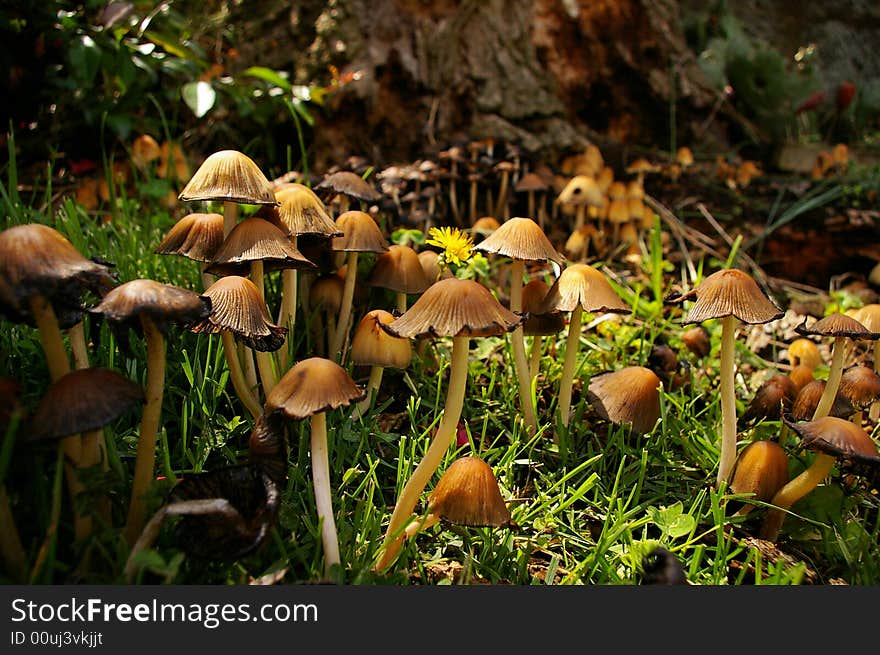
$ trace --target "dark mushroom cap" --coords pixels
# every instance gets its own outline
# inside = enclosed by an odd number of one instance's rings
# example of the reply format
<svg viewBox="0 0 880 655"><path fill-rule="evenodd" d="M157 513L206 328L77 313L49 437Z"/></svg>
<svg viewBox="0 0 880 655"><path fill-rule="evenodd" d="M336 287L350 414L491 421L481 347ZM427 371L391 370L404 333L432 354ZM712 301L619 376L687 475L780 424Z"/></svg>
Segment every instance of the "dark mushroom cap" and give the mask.
<svg viewBox="0 0 880 655"><path fill-rule="evenodd" d="M808 327L806 317L802 323L795 328L795 332L803 336L817 335L828 337L845 337L856 340L876 340L880 337L880 333L869 331L861 322L850 316L840 313L833 313L818 320Z"/></svg>
<svg viewBox="0 0 880 655"><path fill-rule="evenodd" d="M342 170L325 176L319 184L315 186L315 191L320 195L325 195L329 198L341 194L360 201L368 202L378 200L380 196L379 192L367 181L355 173Z"/></svg>
<svg viewBox="0 0 880 655"><path fill-rule="evenodd" d="M394 315L385 310L377 309L367 313L359 323L354 333L349 352L349 359L355 365L388 367L389 368L404 369L409 366L411 359L411 345L408 339L391 335L380 326L390 324L395 319Z"/></svg>
<svg viewBox="0 0 880 655"><path fill-rule="evenodd" d="M366 394L340 365L333 361L322 357L312 357L299 362L286 372L266 398L265 410L268 415L279 413L290 419L303 419L313 415L346 406L364 399Z"/></svg>
<svg viewBox="0 0 880 655"><path fill-rule="evenodd" d="M490 466L482 459L472 456L456 459L441 477L428 499L428 512L452 524L473 527L512 527L511 515L501 494L498 483Z"/></svg>
<svg viewBox="0 0 880 655"><path fill-rule="evenodd" d="M99 367L92 367L70 371L53 382L44 394L30 419L26 440L32 442L58 439L75 434L96 430L108 424L144 402L144 391L139 385L113 370Z"/></svg>
<svg viewBox="0 0 880 655"><path fill-rule="evenodd" d="M368 281L370 285L388 289L399 293L416 294L422 293L430 286L431 282L426 275L418 254L413 248L405 245L391 244L386 251L378 255Z"/></svg>
<svg viewBox="0 0 880 655"><path fill-rule="evenodd" d="M284 268L317 268L291 242L280 228L267 220L252 216L237 223L229 233L213 257L212 262L204 271L215 275L247 274L253 261L262 261L266 271Z"/></svg>
<svg viewBox="0 0 880 655"><path fill-rule="evenodd" d="M539 262L553 261L561 265L564 261L563 257L553 246L540 226L532 218L516 217L507 220L482 241L473 249L497 254L519 260Z"/></svg>
<svg viewBox="0 0 880 655"><path fill-rule="evenodd" d="M549 290L544 302L542 314L557 311L569 312L579 305L587 313L629 313L630 309L614 290L602 272L587 264L571 264L564 269Z"/></svg>
<svg viewBox="0 0 880 655"><path fill-rule="evenodd" d="M311 309L320 309L332 315L338 314L341 307L344 290L344 279L335 274L330 274L319 278L313 282L310 288L309 299Z"/></svg>
<svg viewBox="0 0 880 655"><path fill-rule="evenodd" d="M191 331L197 333L218 333L225 330L230 332L240 341L252 349L264 352L278 350L284 342L287 329L272 323L266 304L253 282L241 276L230 275L222 277L205 290L204 295L210 300L211 310L202 320L190 326Z"/></svg>
<svg viewBox="0 0 880 655"><path fill-rule="evenodd" d="M764 502L770 502L774 496L788 481L788 472L789 458L784 448L774 441L764 440L750 442L740 453L735 461L730 480L729 488L731 492L738 494L753 493L752 500Z"/></svg>
<svg viewBox="0 0 880 655"><path fill-rule="evenodd" d="M738 269L723 269L705 278L696 288L680 296L667 298L667 302L680 302L686 300L696 300L683 320L682 324L699 323L708 320L733 316L747 324L757 324L766 323L780 318L784 313L764 294L750 275Z"/></svg>
<svg viewBox="0 0 880 655"><path fill-rule="evenodd" d="M305 185L298 183L294 183L284 188L276 191L275 195L280 204L276 206L262 206L255 215L259 216L279 225L290 236L315 235L328 237L341 236L341 233L332 217L328 213L324 204L315 192Z"/></svg>
<svg viewBox="0 0 880 655"><path fill-rule="evenodd" d="M222 214L216 213L200 213L196 212L185 215L168 231L154 251L158 254L174 254L181 255L193 260L203 262L210 262L224 241L224 219Z"/></svg>
<svg viewBox="0 0 880 655"><path fill-rule="evenodd" d="M167 334L168 326L173 323L186 327L207 317L212 310L211 299L205 295L200 295L190 290L149 279L137 279L125 283L109 291L98 305L90 310L91 314L103 316L119 338L123 339L129 329L141 334L140 316L145 315L152 319L163 334Z"/></svg>
<svg viewBox="0 0 880 655"><path fill-rule="evenodd" d="M550 286L540 278L536 278L523 286L522 293L522 310L527 316L523 324L523 334L533 336L548 336L559 333L565 328L565 319L562 313L557 312L545 313L540 313Z"/></svg>
<svg viewBox="0 0 880 655"><path fill-rule="evenodd" d="M394 336L414 338L452 336L490 336L503 334L516 328L524 319L523 315L514 313L502 306L487 288L474 280L451 277L435 282L422 294L410 308L394 321L382 327Z"/></svg>
<svg viewBox="0 0 880 655"><path fill-rule="evenodd" d="M839 387L839 393L846 397L857 410L864 410L880 397L880 376L872 368L862 365L858 365L846 369L841 376Z"/></svg>
<svg viewBox="0 0 880 655"><path fill-rule="evenodd" d="M523 174L514 186L514 190L517 192L537 192L546 191L549 187L546 181L541 176L534 172L528 172Z"/></svg>
<svg viewBox="0 0 880 655"><path fill-rule="evenodd" d="M814 414L826 386L827 380L815 379L805 384L798 392L791 409L790 418L797 421L810 420ZM838 390L829 413L830 416L845 418L851 416L856 410L847 398Z"/></svg>
<svg viewBox="0 0 880 655"><path fill-rule="evenodd" d="M711 347L711 342L710 337L706 329L702 326L695 326L685 330L681 333L680 337L687 349L697 357L701 358L706 356L710 353Z"/></svg>
<svg viewBox="0 0 880 655"><path fill-rule="evenodd" d="M779 419L783 412L788 411L794 403L797 396L797 389L794 382L785 374L777 373L772 375L761 384L741 417L744 423L748 424L759 419L774 420Z"/></svg>
<svg viewBox="0 0 880 655"><path fill-rule="evenodd" d="M182 201L226 201L245 204L277 204L272 185L254 161L246 155L236 150L223 150L214 153L205 159L177 198Z"/></svg>
<svg viewBox="0 0 880 655"><path fill-rule="evenodd" d="M628 366L615 371L595 375L590 381L588 388L588 399L601 417L616 424L631 424L633 432L640 434L650 433L660 416L660 390L662 383L658 376L648 368L639 366Z"/></svg>
<svg viewBox="0 0 880 655"><path fill-rule="evenodd" d="M827 454L856 465L880 466L880 453L877 446L865 430L851 421L833 416L825 416L814 421L794 422L786 420L786 424L802 438L801 446L812 451Z"/></svg>
<svg viewBox="0 0 880 655"><path fill-rule="evenodd" d="M338 216L336 220L337 229L344 235L332 238L331 249L335 251L380 252L387 250L389 245L377 223L368 213L358 210L349 210Z"/></svg>
<svg viewBox="0 0 880 655"><path fill-rule="evenodd" d="M81 296L87 289L101 296L115 285L116 281L108 266L86 258L57 230L43 224L31 223L10 227L0 232L0 309L10 320L30 323L32 319L25 299L38 295L46 297L54 307L62 327L70 327L79 321L82 310Z"/></svg>

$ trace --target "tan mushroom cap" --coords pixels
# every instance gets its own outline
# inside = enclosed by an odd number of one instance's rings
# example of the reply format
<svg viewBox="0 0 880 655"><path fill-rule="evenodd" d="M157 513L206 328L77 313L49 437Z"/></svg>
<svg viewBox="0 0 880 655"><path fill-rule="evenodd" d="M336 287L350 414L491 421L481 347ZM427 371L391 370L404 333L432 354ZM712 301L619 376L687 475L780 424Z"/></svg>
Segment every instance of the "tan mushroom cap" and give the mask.
<svg viewBox="0 0 880 655"><path fill-rule="evenodd" d="M504 307L486 287L474 280L452 277L443 279L431 285L406 312L384 328L395 336L414 338L453 336L496 336L513 330L524 321L524 316L513 313Z"/></svg>
<svg viewBox="0 0 880 655"><path fill-rule="evenodd" d="M246 155L236 150L222 150L212 154L204 160L180 193L178 199L182 201L226 201L245 204L277 204L272 185L254 161Z"/></svg>
<svg viewBox="0 0 880 655"><path fill-rule="evenodd" d="M807 319L795 328L795 332L803 336L816 335L830 337L845 337L856 340L876 340L880 337L880 333L873 332L856 319L843 313L833 313L816 321L807 328Z"/></svg>
<svg viewBox="0 0 880 655"><path fill-rule="evenodd" d="M861 323L872 332L880 332L880 304L875 303L871 303L865 305L858 309L853 317Z"/></svg>
<svg viewBox="0 0 880 655"><path fill-rule="evenodd" d="M49 386L31 417L25 440L32 442L58 439L83 432L98 430L144 402L144 391L139 385L117 372L106 368L93 367L72 370L59 378Z"/></svg>
<svg viewBox="0 0 880 655"><path fill-rule="evenodd" d="M333 361L322 357L312 357L299 362L286 372L269 394L265 403L265 410L268 415L279 412L291 419L303 419L315 414L333 410L363 400L366 394L340 365Z"/></svg>
<svg viewBox="0 0 880 655"><path fill-rule="evenodd" d="M763 419L774 420L779 419L782 413L789 410L797 398L798 390L791 378L784 374L776 373L763 382L754 395L741 417L742 421L747 424L752 421Z"/></svg>
<svg viewBox="0 0 880 655"><path fill-rule="evenodd" d="M452 275L449 269L441 269L439 263L439 254L436 250L426 249L418 252L419 263L422 267L427 280L432 283L440 279L441 275L448 277Z"/></svg>
<svg viewBox="0 0 880 655"><path fill-rule="evenodd" d="M381 325L387 325L395 320L395 316L386 310L376 309L367 313L360 322L355 330L350 349L349 357L351 362L356 365L367 366L380 366L386 368L406 369L410 364L412 348L409 339L390 335Z"/></svg>
<svg viewBox="0 0 880 655"><path fill-rule="evenodd" d="M531 336L548 336L559 333L565 328L565 317L559 312L541 313L542 306L551 286L538 277L524 285L522 291L522 310L527 316L523 326L523 334Z"/></svg>
<svg viewBox="0 0 880 655"><path fill-rule="evenodd" d="M388 249L377 257L368 282L370 285L388 289L399 293L416 294L424 292L430 285L432 281L427 276L417 253L414 249L407 245L391 244Z"/></svg>
<svg viewBox="0 0 880 655"><path fill-rule="evenodd" d="M224 239L224 218L222 214L194 212L183 216L165 235L154 251L158 254L173 254L180 255L196 261L209 262L220 247Z"/></svg>
<svg viewBox="0 0 880 655"><path fill-rule="evenodd" d="M211 263L205 270L209 273L220 275L246 273L253 261L263 261L266 271L282 268L317 268L291 242L278 226L262 218L252 216L237 223L228 234L214 256Z"/></svg>
<svg viewBox="0 0 880 655"><path fill-rule="evenodd" d="M245 277L231 275L220 278L204 291L204 295L211 299L211 314L189 328L192 332L215 334L224 331L229 331L240 341L253 349L264 352L277 350L284 342L287 329L272 323L266 304L255 284Z"/></svg>
<svg viewBox="0 0 880 655"><path fill-rule="evenodd" d="M256 215L275 223L291 236L314 235L329 237L341 236L342 234L320 198L308 187L299 183L292 183L280 190L276 191L275 196L280 204L276 206L265 206L260 208Z"/></svg>
<svg viewBox="0 0 880 655"><path fill-rule="evenodd" d="M378 191L365 179L353 172L349 171L337 171L326 176L322 180L314 189L318 192L332 192L332 194L342 194L354 199L367 202L376 200L381 197Z"/></svg>
<svg viewBox="0 0 880 655"><path fill-rule="evenodd" d="M686 146L680 146L676 152L675 161L678 164L683 167L690 167L694 162L694 157L690 148Z"/></svg>
<svg viewBox="0 0 880 655"><path fill-rule="evenodd" d="M822 362L822 357L817 344L808 338L802 337L792 341L788 348L788 352L789 360L794 367L800 364L810 367L814 371Z"/></svg>
<svg viewBox="0 0 880 655"><path fill-rule="evenodd" d="M212 310L211 298L206 294L199 294L187 289L149 279L135 279L114 288L105 295L102 300L90 313L103 316L105 320L120 327L130 327L139 332L138 318L143 314L155 321L158 327L164 331L169 323L187 326L206 318Z"/></svg>
<svg viewBox="0 0 880 655"><path fill-rule="evenodd" d="M566 267L552 285L545 299L542 314L555 311L570 312L580 305L586 313L627 313L632 311L614 290L603 273L594 267L587 264L573 264Z"/></svg>
<svg viewBox="0 0 880 655"><path fill-rule="evenodd" d="M858 365L849 368L843 372L839 386L839 393L846 397L856 410L864 410L880 397L880 375L870 367L862 365Z"/></svg>
<svg viewBox="0 0 880 655"><path fill-rule="evenodd" d="M588 396L591 403L601 417L616 424L631 424L634 433L645 434L652 430L660 416L660 390L662 383L658 376L648 368L640 366L628 366L612 372L608 372L593 376L588 387Z"/></svg>
<svg viewBox="0 0 880 655"><path fill-rule="evenodd" d="M358 210L349 210L338 216L336 220L337 229L342 232L342 236L334 237L331 242L331 249L335 251L358 252L383 252L388 249L389 244L375 220L368 213Z"/></svg>
<svg viewBox="0 0 880 655"><path fill-rule="evenodd" d="M545 191L550 188L546 181L538 174L534 172L527 172L522 175L514 186L514 190L517 192L536 192Z"/></svg>
<svg viewBox="0 0 880 655"><path fill-rule="evenodd" d="M557 197L557 202L561 205L576 205L580 204L599 207L605 204L605 196L594 177L582 174L576 175L570 179L559 193Z"/></svg>
<svg viewBox="0 0 880 655"><path fill-rule="evenodd" d="M696 300L682 321L683 324L698 323L708 320L733 316L742 322L748 324L766 323L780 318L784 313L764 294L750 275L738 269L723 269L705 278L696 288L676 298L669 298L670 303L686 300Z"/></svg>
<svg viewBox="0 0 880 655"><path fill-rule="evenodd" d="M519 260L539 262L553 261L561 265L564 261L564 257L555 249L543 230L533 219L524 217L513 217L503 223L473 249L493 253Z"/></svg>
<svg viewBox="0 0 880 655"><path fill-rule="evenodd" d="M472 456L456 459L441 477L428 499L428 512L452 524L473 527L511 527L511 515L501 494L498 483L490 466L482 459Z"/></svg>
<svg viewBox="0 0 880 655"><path fill-rule="evenodd" d="M760 440L749 443L739 454L734 464L729 487L731 492L737 494L753 494L750 500L765 502L770 502L774 496L788 481L789 458L784 448L774 441Z"/></svg>
<svg viewBox="0 0 880 655"><path fill-rule="evenodd" d="M786 421L786 424L802 438L801 446L815 452L821 452L855 464L868 464L880 467L880 453L877 446L865 430L851 421L833 416L825 416L814 421L796 422Z"/></svg>
<svg viewBox="0 0 880 655"><path fill-rule="evenodd" d="M661 168L657 165L652 163L645 158L638 158L626 167L626 172L633 174L642 173L649 173L658 172Z"/></svg>
<svg viewBox="0 0 880 655"><path fill-rule="evenodd" d="M310 288L309 299L310 305L312 309L322 308L322 310L334 315L338 314L341 307L344 290L344 279L336 274L330 274L319 278L313 282Z"/></svg>

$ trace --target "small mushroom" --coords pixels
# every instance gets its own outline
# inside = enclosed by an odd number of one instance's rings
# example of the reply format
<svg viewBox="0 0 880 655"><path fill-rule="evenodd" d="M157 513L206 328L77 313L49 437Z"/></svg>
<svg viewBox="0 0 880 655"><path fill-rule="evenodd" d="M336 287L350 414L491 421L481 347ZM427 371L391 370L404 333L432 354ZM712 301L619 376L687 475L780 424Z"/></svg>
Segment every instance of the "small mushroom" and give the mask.
<svg viewBox="0 0 880 655"><path fill-rule="evenodd" d="M412 350L408 339L391 335L380 326L389 324L395 319L394 315L381 308L368 312L363 318L355 331L350 350L351 364L370 367L370 374L366 389L366 398L357 405L355 414L362 416L370 406L379 390L385 368L405 369L410 365Z"/></svg>
<svg viewBox="0 0 880 655"><path fill-rule="evenodd" d="M391 290L395 294L397 310L401 313L407 311L407 294L421 294L436 280L428 278L420 261L418 253L410 246L391 244L387 250L378 255L368 281L369 285Z"/></svg>
<svg viewBox="0 0 880 655"><path fill-rule="evenodd" d="M662 383L658 376L650 369L640 366L628 366L615 371L602 373L592 377L588 387L588 397L593 407L602 418L616 424L629 424L634 434L644 435L652 431L660 417L660 395Z"/></svg>
<svg viewBox="0 0 880 655"><path fill-rule="evenodd" d="M732 493L741 495L748 494L750 499L766 503L770 501L788 480L789 459L785 449L776 442L768 440L757 440L749 443L740 453L735 461L728 488ZM755 508L754 504L745 502L735 511L734 516L744 516Z"/></svg>
<svg viewBox="0 0 880 655"><path fill-rule="evenodd" d="M759 387L741 417L744 424L748 425L754 422L762 420L779 420L783 412L789 411L797 396L797 390L791 378L784 374L776 373L767 378Z"/></svg>

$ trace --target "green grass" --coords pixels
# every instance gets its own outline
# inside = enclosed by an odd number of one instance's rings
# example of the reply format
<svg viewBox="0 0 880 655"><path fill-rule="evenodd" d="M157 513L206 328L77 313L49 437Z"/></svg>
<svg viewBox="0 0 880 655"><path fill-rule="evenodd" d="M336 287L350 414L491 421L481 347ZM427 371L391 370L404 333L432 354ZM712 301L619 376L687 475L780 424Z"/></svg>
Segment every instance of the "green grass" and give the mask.
<svg viewBox="0 0 880 655"><path fill-rule="evenodd" d="M664 307L662 298L686 277L664 258L658 231L648 241L644 267L637 275L606 262L618 293L635 309L631 316L583 330L573 404L574 415L568 430L552 425L566 332L546 340L536 392L541 430L531 438L523 433L508 340L497 336L471 340L471 366L462 418L469 441L447 452L441 471L458 456L475 453L491 464L517 527L510 529L431 527L408 542L388 574L371 571L395 499L426 450L442 409L451 341L439 338L404 372L387 370L382 389L394 389L394 399L382 398L362 420L353 419L349 408L334 410L328 416L331 480L343 567L332 572L331 581L348 584L402 584L626 585L638 582L641 557L660 544L680 558L691 584L735 585L827 583L834 578L853 584L880 583L880 502L865 484L835 478L794 506L777 547L782 555L771 556L753 543L759 518L731 518L726 509L730 497L713 489L720 424L717 384L720 326L708 322L712 354L698 361L680 343L681 308ZM1 449L2 475L25 552L30 583L122 583L129 551L119 531L127 505L138 430L138 413L123 416L104 428L111 466L108 473L84 472L90 495L105 490L113 500L112 523L99 526L88 544L73 542L70 505L54 448L28 446L26 418L49 385L49 377L35 329L3 319L0 335L0 375L20 382L21 422L12 422ZM233 393L218 337L171 328L156 473L151 508L158 508L174 479L186 474L213 470L245 460L252 421ZM120 282L144 277L200 291L199 266L183 258L153 254L153 249L176 219L158 203L157 180L141 179L138 194L117 189L113 210L90 215L68 198L52 204L50 191L21 196L13 157L4 174L1 229L28 222L45 222L64 234L83 255L111 262ZM288 464L277 521L260 550L233 561L200 560L184 553L171 528L163 529L150 549L140 555L136 583L241 584L277 572L284 583L313 582L323 579L322 547L311 480L308 421L287 422ZM651 433L641 436L596 418L582 394L592 374L631 364L646 365L655 341L672 346L687 365L687 386L661 392L661 419ZM133 334L126 353L105 325L86 315L91 365L111 367L143 385L146 373L144 344ZM774 422L740 434L740 440L772 435L779 425ZM294 337L296 359L308 356L309 336L300 331ZM270 307L277 307L278 281L273 273L266 282ZM810 459L792 446L792 475L802 469ZM741 378L737 384L738 410L743 411L751 393ZM551 438L556 428L567 446L564 460ZM736 361L756 361L740 339Z"/></svg>

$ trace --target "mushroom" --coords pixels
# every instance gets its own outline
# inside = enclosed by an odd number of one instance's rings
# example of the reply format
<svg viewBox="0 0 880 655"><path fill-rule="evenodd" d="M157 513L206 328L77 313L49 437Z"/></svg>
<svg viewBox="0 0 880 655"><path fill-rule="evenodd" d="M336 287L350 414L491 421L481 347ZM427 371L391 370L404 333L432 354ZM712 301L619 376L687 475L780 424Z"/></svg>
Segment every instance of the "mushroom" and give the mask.
<svg viewBox="0 0 880 655"><path fill-rule="evenodd" d="M327 437L326 412L363 400L365 393L340 365L326 358L314 357L300 361L288 370L266 399L264 410L269 419L277 415L296 420L310 418L310 442L313 483L317 513L321 528L325 575L329 575L333 566L341 564L337 533L332 503Z"/></svg>
<svg viewBox="0 0 880 655"><path fill-rule="evenodd" d="M391 290L395 295L397 311L402 313L407 310L407 294L422 294L434 280L428 278L419 258L419 254L410 246L391 244L387 250L378 255L368 281L371 286L383 288Z"/></svg>
<svg viewBox="0 0 880 655"><path fill-rule="evenodd" d="M133 544L144 525L146 506L145 494L153 478L157 435L160 425L165 376L166 344L165 334L171 322L187 326L205 318L211 312L211 300L192 291L148 279L137 279L125 283L109 291L97 306L90 310L93 315L103 316L122 342L127 344L127 332L131 329L142 334L145 340L147 352L146 402L141 419L130 501L124 533L129 544Z"/></svg>
<svg viewBox="0 0 880 655"><path fill-rule="evenodd" d="M723 269L708 276L694 289L684 294L667 298L667 302L695 301L683 320L683 324L700 323L712 319L721 319L720 378L720 394L722 421L720 457L716 481L717 487L728 480L736 455L737 430L736 425L736 399L734 385L734 371L735 337L737 321L749 324L766 323L780 318L784 313L764 294L750 275L738 269Z"/></svg>
<svg viewBox="0 0 880 655"><path fill-rule="evenodd" d="M588 207L600 208L606 204L606 199L594 177L587 175L574 175L556 197L556 203L563 207L573 207L575 211L575 221L571 229L572 233L584 226Z"/></svg>
<svg viewBox="0 0 880 655"><path fill-rule="evenodd" d="M789 458L784 448L774 441L766 440L757 440L749 443L739 454L735 461L728 485L731 494L748 495L751 500L765 503L769 502L788 480ZM732 516L744 516L755 508L754 503L743 503Z"/></svg>
<svg viewBox="0 0 880 655"><path fill-rule="evenodd" d="M805 337L801 337L792 341L788 348L788 357L792 366L804 365L813 370L817 369L822 362L822 357L817 344L813 341Z"/></svg>
<svg viewBox="0 0 880 655"><path fill-rule="evenodd" d="M201 263L202 283L206 289L211 283L211 278L207 276L204 269L206 264L213 260L214 255L223 243L224 235L224 218L222 214L216 213L205 213L195 212L184 216L167 232L153 252L160 254L173 254L180 255Z"/></svg>
<svg viewBox="0 0 880 655"><path fill-rule="evenodd" d="M541 313L543 304L550 287L544 280L537 278L522 286L522 310L527 317L523 324L523 335L532 337L532 342L529 359L529 374L531 378L535 378L539 372L542 343L542 337L558 334L565 328L565 320L562 314L557 312Z"/></svg>
<svg viewBox="0 0 880 655"><path fill-rule="evenodd" d="M408 524L419 496L438 467L444 455L454 441L464 399L468 369L469 341L471 337L501 335L514 329L524 320L523 316L515 314L502 306L486 287L474 280L451 277L439 281L430 286L405 313L383 328L394 336L414 338L435 337L452 337L452 348L448 387L441 421L426 453L406 483L397 500L386 533L382 549L375 568L380 571L391 565L399 551L403 538L403 531Z"/></svg>
<svg viewBox="0 0 880 655"><path fill-rule="evenodd" d="M345 284L344 279L335 274L330 274L318 278L312 284L309 295L310 308L314 313L311 320L316 352L325 349L325 355L329 355L336 327L336 321L341 307Z"/></svg>
<svg viewBox="0 0 880 655"><path fill-rule="evenodd" d="M510 285L510 310L514 312L522 312L522 293L526 262L543 263L552 262L561 267L565 259L555 249L539 225L532 218L516 217L504 222L490 235L473 249L511 258ZM514 369L518 384L520 404L527 433L534 435L537 431L537 421L532 390L532 382L525 347L523 327L519 326L511 333L511 341L514 358Z"/></svg>
<svg viewBox="0 0 880 655"><path fill-rule="evenodd" d="M562 426L568 426L570 419L570 411L573 383L579 348L583 313L629 313L630 309L614 290L602 272L587 264L573 264L566 267L554 282L546 296L541 313L560 312L570 312L563 367L559 385L557 411L559 420ZM558 433L555 438L558 442Z"/></svg>
<svg viewBox="0 0 880 655"><path fill-rule="evenodd" d="M544 201L544 194L549 188L547 182L538 174L534 172L527 172L521 176L514 186L515 193L523 193L527 194L527 217L536 219L541 228L545 228L544 222L545 216ZM540 197L541 204L540 209L536 203L536 196Z"/></svg>
<svg viewBox="0 0 880 655"><path fill-rule="evenodd" d="M376 309L367 313L360 322L355 331L350 350L351 364L370 367L370 374L366 389L366 398L357 405L356 414L361 417L370 406L379 390L385 368L405 369L410 365L412 350L408 339L391 335L379 326L387 325L394 321L395 316L386 310Z"/></svg>
<svg viewBox="0 0 880 655"><path fill-rule="evenodd" d="M776 541L788 510L799 500L816 488L830 473L836 462L856 468L869 468L876 471L880 464L880 454L876 445L864 429L847 420L827 415L811 421L797 423L786 421L787 425L802 438L801 446L816 453L812 463L801 473L787 483L772 497L771 504L775 507L767 513L761 528L760 538L770 541Z"/></svg>
<svg viewBox="0 0 880 655"><path fill-rule="evenodd" d="M789 411L797 396L797 390L793 381L786 374L776 373L766 379L757 390L742 416L743 423L747 425L753 422L761 420L779 420L783 412Z"/></svg>
<svg viewBox="0 0 880 655"><path fill-rule="evenodd" d="M651 432L660 417L660 394L662 383L658 376L650 369L640 366L628 366L615 371L602 373L592 377L588 387L588 397L591 404L602 418L616 424L629 424L634 434L644 435Z"/></svg>
<svg viewBox="0 0 880 655"><path fill-rule="evenodd" d="M863 412L880 398L880 374L876 373L871 366L857 365L845 370L842 374L839 386L839 394L847 398L855 410L850 419L857 424L861 424Z"/></svg>
<svg viewBox="0 0 880 655"><path fill-rule="evenodd" d="M812 380L806 384L798 391L791 409L789 418L796 421L806 421L811 420L827 386L827 380ZM828 415L843 418L847 418L852 415L855 409L846 397L838 391Z"/></svg>
<svg viewBox="0 0 880 655"><path fill-rule="evenodd" d="M339 197L339 207L337 217L349 211L351 200L363 203L375 201L382 196L369 182L354 172L342 170L327 175L314 187L316 192L326 203L335 197Z"/></svg>
<svg viewBox="0 0 880 655"><path fill-rule="evenodd" d="M854 317L872 332L880 332L880 304L876 303L869 303L858 309ZM874 371L880 374L880 340L875 340L872 345L872 351L873 367ZM869 412L869 417L872 421L876 421L880 416L880 400L872 402Z"/></svg>

